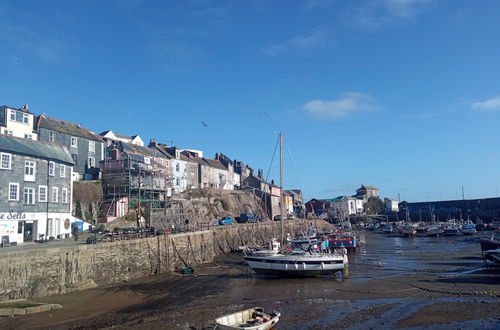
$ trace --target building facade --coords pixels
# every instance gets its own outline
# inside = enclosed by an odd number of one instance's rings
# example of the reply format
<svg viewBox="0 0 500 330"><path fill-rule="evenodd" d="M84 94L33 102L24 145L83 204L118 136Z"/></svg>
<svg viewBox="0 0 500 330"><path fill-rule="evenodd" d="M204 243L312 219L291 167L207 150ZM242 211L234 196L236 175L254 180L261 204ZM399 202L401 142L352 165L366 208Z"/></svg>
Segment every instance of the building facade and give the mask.
<svg viewBox="0 0 500 330"><path fill-rule="evenodd" d="M0 134L10 135L11 136L33 140L37 140L37 134L34 128L34 124L35 116L29 110L28 105L24 105L24 106L18 109L12 107L6 106L0 106Z"/></svg>
<svg viewBox="0 0 500 330"><path fill-rule="evenodd" d="M0 194L0 238L19 243L49 239L49 240L69 237L71 233L72 189L72 175L73 161L66 147L54 143L40 142L0 135Z"/></svg>
<svg viewBox="0 0 500 330"><path fill-rule="evenodd" d="M40 141L45 141L59 144L67 147L70 153L74 163L73 176L73 180L95 180L100 178L100 173L99 164L104 158L104 143L103 139L80 125L66 121L61 120L43 115L39 115L36 121L36 125L38 132Z"/></svg>

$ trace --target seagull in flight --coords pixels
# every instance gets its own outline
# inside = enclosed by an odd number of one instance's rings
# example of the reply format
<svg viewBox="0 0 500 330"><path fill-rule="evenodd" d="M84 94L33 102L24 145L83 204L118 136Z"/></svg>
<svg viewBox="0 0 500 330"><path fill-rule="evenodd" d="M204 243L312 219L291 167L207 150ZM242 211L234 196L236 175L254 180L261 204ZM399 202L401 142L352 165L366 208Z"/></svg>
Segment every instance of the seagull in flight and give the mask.
<svg viewBox="0 0 500 330"><path fill-rule="evenodd" d="M202 122L203 127L208 127L208 125L204 122Z"/></svg>

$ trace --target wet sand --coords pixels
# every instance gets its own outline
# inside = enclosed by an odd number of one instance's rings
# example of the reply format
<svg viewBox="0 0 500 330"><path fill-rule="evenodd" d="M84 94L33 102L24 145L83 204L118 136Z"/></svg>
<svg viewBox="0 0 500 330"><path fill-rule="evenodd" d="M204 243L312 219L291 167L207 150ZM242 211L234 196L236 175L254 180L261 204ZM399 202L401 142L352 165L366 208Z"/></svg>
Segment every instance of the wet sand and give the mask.
<svg viewBox="0 0 500 330"><path fill-rule="evenodd" d="M166 275L144 278L116 285L36 300L65 306L62 310L11 318L0 319L0 329L36 328L67 329L113 328L152 329L203 329L213 325L215 317L254 306L259 306L280 311L283 315L277 329L323 329L332 328L371 329L404 328L421 329L425 328L442 329L500 329L500 271L496 269L484 269L479 243L480 233L474 237L402 238L362 232L362 248L356 254L350 255L350 277L343 280L337 277L326 277L302 279L284 279L256 276L243 264L241 255L233 254L220 256L215 263L196 267L196 275Z"/></svg>

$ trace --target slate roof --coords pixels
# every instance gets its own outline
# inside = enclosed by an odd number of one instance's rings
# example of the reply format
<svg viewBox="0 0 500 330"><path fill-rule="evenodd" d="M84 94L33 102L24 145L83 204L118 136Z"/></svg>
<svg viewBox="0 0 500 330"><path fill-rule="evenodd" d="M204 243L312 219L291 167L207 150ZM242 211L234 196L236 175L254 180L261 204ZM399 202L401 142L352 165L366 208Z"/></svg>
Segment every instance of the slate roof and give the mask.
<svg viewBox="0 0 500 330"><path fill-rule="evenodd" d="M43 128L64 133L69 135L74 136L85 138L91 140L102 142L102 138L85 128L80 125L71 122L65 121L44 115L39 115L37 122L37 128Z"/></svg>
<svg viewBox="0 0 500 330"><path fill-rule="evenodd" d="M8 136L4 135L0 135L0 151L5 152L44 159L52 161L56 161L61 163L65 163L69 165L74 165L73 160L67 148L64 146L50 142L36 141Z"/></svg>
<svg viewBox="0 0 500 330"><path fill-rule="evenodd" d="M227 169L220 161L213 159L202 158L205 163L205 165L215 168L221 169L223 170L227 170Z"/></svg>
<svg viewBox="0 0 500 330"><path fill-rule="evenodd" d="M1 108L5 108L12 109L18 111L24 112L29 114L33 114L29 111L29 109L24 108L26 107L17 108L5 105L1 106L0 107Z"/></svg>
<svg viewBox="0 0 500 330"><path fill-rule="evenodd" d="M362 186L358 189L357 190L357 191L372 190L380 190L374 187L370 186L360 185Z"/></svg>

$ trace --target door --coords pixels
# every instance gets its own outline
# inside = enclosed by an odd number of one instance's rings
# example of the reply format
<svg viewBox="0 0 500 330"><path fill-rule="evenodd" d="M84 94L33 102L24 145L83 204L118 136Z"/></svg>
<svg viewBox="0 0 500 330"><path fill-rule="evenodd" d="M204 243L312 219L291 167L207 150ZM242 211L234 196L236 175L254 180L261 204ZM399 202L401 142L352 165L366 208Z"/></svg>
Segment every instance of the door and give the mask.
<svg viewBox="0 0 500 330"><path fill-rule="evenodd" d="M24 234L23 241L26 242L32 242L33 240L33 223L28 223L24 222Z"/></svg>

